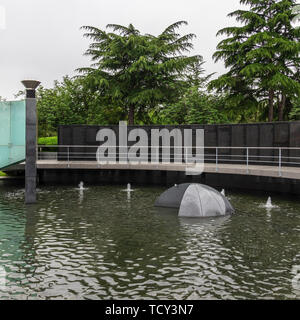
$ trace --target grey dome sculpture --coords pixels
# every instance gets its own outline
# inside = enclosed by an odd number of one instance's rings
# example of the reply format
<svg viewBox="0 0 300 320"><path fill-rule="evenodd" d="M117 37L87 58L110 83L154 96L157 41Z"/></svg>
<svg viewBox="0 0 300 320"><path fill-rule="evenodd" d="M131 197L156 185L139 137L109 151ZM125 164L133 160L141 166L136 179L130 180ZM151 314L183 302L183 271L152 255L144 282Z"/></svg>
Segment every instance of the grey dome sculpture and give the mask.
<svg viewBox="0 0 300 320"><path fill-rule="evenodd" d="M212 217L229 215L234 213L234 209L226 197L216 190L208 186L200 184L182 184L171 188L166 191L156 200L155 205L157 207L174 208L179 209L179 217L188 217L192 218L201 217Z"/></svg>

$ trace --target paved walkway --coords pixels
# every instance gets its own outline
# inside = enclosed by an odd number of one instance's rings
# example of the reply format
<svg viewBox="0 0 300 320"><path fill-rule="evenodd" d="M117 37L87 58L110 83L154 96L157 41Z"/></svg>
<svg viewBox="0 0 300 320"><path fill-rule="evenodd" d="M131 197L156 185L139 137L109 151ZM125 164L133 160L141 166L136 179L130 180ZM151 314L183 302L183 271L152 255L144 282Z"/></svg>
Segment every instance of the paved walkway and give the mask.
<svg viewBox="0 0 300 320"><path fill-rule="evenodd" d="M82 161L73 161L41 160L37 160L37 169L76 169L87 170L85 169L96 170L145 170L176 171L186 171L186 164L153 164L149 163L141 164L112 164L100 165L96 162L88 161L90 162ZM249 165L247 170L247 165L235 164L219 164L217 169L215 164L207 163L209 164L205 164L204 173L222 173L227 174L250 175L254 176L277 177L300 180L300 167L283 167L279 171L279 167L269 166ZM13 166L5 171L24 170L25 166L25 162L17 165Z"/></svg>

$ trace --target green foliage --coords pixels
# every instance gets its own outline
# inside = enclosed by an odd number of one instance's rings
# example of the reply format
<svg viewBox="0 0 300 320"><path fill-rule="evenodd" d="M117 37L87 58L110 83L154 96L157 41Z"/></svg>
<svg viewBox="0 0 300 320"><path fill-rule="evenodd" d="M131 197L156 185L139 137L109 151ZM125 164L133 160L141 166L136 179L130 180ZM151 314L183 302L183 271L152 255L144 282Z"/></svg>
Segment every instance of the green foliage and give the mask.
<svg viewBox="0 0 300 320"><path fill-rule="evenodd" d="M4 172L0 171L0 176L6 176L6 172L5 174Z"/></svg>
<svg viewBox="0 0 300 320"><path fill-rule="evenodd" d="M69 77L64 77L62 84L56 81L53 89L47 89L40 87L37 92L37 97L38 101L37 105L39 125L39 136L52 136L56 135L58 124L64 125L80 123L84 122L87 116L87 110L86 99L87 93L83 87L83 83L79 80L70 79Z"/></svg>
<svg viewBox="0 0 300 320"><path fill-rule="evenodd" d="M40 137L38 140L38 145L58 145L58 137L56 136L52 137Z"/></svg>
<svg viewBox="0 0 300 320"><path fill-rule="evenodd" d="M62 82L56 81L53 88L49 89L41 87L37 90L37 104L39 127L39 136L43 137L50 136L56 136L58 125L87 124L117 124L122 113L119 108L114 108L105 104L105 99L90 90L90 80L88 77L82 78L74 78L64 77Z"/></svg>
<svg viewBox="0 0 300 320"><path fill-rule="evenodd" d="M300 98L299 96L296 100L295 98L293 102L292 100L292 108L289 114L289 119L292 120L300 120Z"/></svg>
<svg viewBox="0 0 300 320"><path fill-rule="evenodd" d="M225 100L223 96L210 95L204 92L200 91L196 87L192 87L189 91L179 102L161 109L162 110L157 110L157 113L153 115L153 122L155 123L167 125L168 124L213 124L233 122L234 118L230 119L226 114L225 105Z"/></svg>
<svg viewBox="0 0 300 320"><path fill-rule="evenodd" d="M37 92L38 104L39 136L44 137L56 135L58 125L82 124L97 125L118 124L120 120L129 120L129 123L145 124L157 123L161 117L160 111L175 109L178 102L185 98L191 88L196 87L204 90L210 77L204 75L203 66L204 62L201 56L188 57L183 54L189 51L192 47L193 34L180 36L176 30L187 22L182 21L174 24L165 29L159 36L143 35L131 25L127 28L119 25L108 25L113 32L109 33L93 27L84 27L88 32L85 36L91 38L93 42L86 54L91 57L94 64L89 68L81 68L82 75L74 78L64 77L61 82L56 81L51 89L40 87ZM185 121L186 113L179 122Z"/></svg>
<svg viewBox="0 0 300 320"><path fill-rule="evenodd" d="M206 93L206 85L212 75L205 76L203 66L204 62L202 58L197 61L188 68L188 72L185 77L186 90L182 96L176 103L158 106L155 111L150 114L151 123L164 124L202 124L223 123L228 122L228 118L224 115L224 100L222 96L216 95L210 95Z"/></svg>
<svg viewBox="0 0 300 320"><path fill-rule="evenodd" d="M226 114L224 108L225 106L224 99L221 95L220 97L199 92L199 91L194 88L190 93L186 100L187 105L189 106L185 120L186 124L218 124L231 122Z"/></svg>
<svg viewBox="0 0 300 320"><path fill-rule="evenodd" d="M167 28L158 36L144 35L131 24L127 27L113 24L106 26L114 32L109 32L90 26L82 27L86 32L85 36L93 41L86 53L93 62L92 67L77 69L82 73L88 76L91 80L91 90L97 95L105 97L106 104L118 108L118 113L122 110L127 113L129 124L133 124L135 115L140 115L154 109L159 105L173 103L179 99L186 87L185 77L190 67L195 63L200 60L199 56L187 56L183 54L193 48L191 41L194 37L193 33L182 36L177 33L177 29L188 23L184 21L178 21Z"/></svg>
<svg viewBox="0 0 300 320"><path fill-rule="evenodd" d="M269 108L268 120L272 121L277 117L280 121L287 115L286 104L288 100L299 97L300 91L299 76L300 60L299 56L300 52L300 29L293 26L292 22L296 16L295 8L296 0L240 0L241 4L250 5L250 10L238 10L233 12L228 16L235 17L243 26L225 28L219 31L217 35L224 35L228 37L220 42L214 55L215 61L224 60L226 67L230 69L226 74L211 82L209 87L220 92L228 92L231 99L235 94L241 95L240 102L236 105L239 112L243 109L251 110L256 103L257 109L264 106ZM274 117L274 104L277 104L277 115Z"/></svg>

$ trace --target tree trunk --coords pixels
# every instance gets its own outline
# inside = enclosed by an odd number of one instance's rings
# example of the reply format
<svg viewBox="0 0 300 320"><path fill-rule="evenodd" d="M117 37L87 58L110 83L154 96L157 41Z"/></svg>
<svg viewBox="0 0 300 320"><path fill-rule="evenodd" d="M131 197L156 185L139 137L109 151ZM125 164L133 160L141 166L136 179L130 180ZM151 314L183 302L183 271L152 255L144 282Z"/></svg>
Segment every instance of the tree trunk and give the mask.
<svg viewBox="0 0 300 320"><path fill-rule="evenodd" d="M129 105L128 118L128 125L134 125L134 113L135 109L133 105L131 105L130 107Z"/></svg>
<svg viewBox="0 0 300 320"><path fill-rule="evenodd" d="M279 103L279 121L283 121L284 111L286 102L286 98L285 94L282 94L282 98L280 102Z"/></svg>
<svg viewBox="0 0 300 320"><path fill-rule="evenodd" d="M269 117L268 115L269 122L273 122L274 116L274 91L275 90L271 89L269 91Z"/></svg>

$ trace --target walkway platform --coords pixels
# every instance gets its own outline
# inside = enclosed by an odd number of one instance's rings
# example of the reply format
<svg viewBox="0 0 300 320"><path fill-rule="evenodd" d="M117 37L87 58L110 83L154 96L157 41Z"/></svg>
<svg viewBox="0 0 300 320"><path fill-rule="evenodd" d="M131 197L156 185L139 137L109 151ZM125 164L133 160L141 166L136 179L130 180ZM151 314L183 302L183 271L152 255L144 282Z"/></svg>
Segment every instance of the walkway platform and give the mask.
<svg viewBox="0 0 300 320"><path fill-rule="evenodd" d="M141 164L110 164L100 165L95 161L68 161L46 160L37 160L37 168L40 170L62 169L75 170L126 170L159 171L184 172L187 166L184 164L153 164L149 163ZM238 175L257 176L268 177L283 178L296 180L300 180L300 167L286 167L270 166L256 165L228 164L222 164L206 163L204 166L204 173L214 173ZM4 171L20 171L25 170L25 163L20 163L20 164L12 166Z"/></svg>

